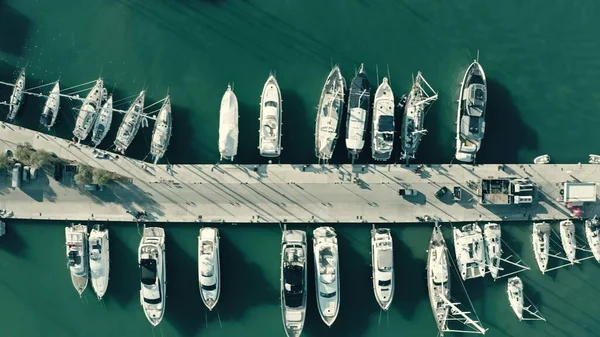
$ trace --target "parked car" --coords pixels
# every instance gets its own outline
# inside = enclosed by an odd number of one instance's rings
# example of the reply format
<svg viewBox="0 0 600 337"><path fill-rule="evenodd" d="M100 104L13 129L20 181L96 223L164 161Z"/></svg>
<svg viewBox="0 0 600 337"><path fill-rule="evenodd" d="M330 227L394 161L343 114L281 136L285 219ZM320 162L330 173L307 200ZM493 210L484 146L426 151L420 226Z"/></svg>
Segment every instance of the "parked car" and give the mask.
<svg viewBox="0 0 600 337"><path fill-rule="evenodd" d="M102 191L103 189L104 188L100 185L96 184L87 184L83 186L86 191Z"/></svg>
<svg viewBox="0 0 600 337"><path fill-rule="evenodd" d="M401 196L415 196L419 193L416 190L412 189L399 189L398 194Z"/></svg>
<svg viewBox="0 0 600 337"><path fill-rule="evenodd" d="M449 191L449 189L448 188L444 186L437 191L435 195L436 198L441 200L441 198L445 196Z"/></svg>

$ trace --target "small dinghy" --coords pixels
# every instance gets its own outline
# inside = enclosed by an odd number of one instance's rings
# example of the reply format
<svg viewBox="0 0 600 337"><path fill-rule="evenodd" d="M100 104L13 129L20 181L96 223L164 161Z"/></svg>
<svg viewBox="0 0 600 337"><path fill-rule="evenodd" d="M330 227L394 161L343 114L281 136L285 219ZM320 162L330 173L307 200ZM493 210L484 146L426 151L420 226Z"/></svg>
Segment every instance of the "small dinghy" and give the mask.
<svg viewBox="0 0 600 337"><path fill-rule="evenodd" d="M519 277L516 276L508 279L507 292L510 305L519 320L523 320L524 301L523 290L523 283Z"/></svg>
<svg viewBox="0 0 600 337"><path fill-rule="evenodd" d="M26 79L25 68L23 68L20 73L14 85L12 94L10 98L8 120L10 121L14 120L18 112L23 100Z"/></svg>
<svg viewBox="0 0 600 337"><path fill-rule="evenodd" d="M565 220L560 222L560 234L562 246L565 252L567 259L573 264L575 263L576 255L576 249L575 226L571 220Z"/></svg>
<svg viewBox="0 0 600 337"><path fill-rule="evenodd" d="M550 163L550 156L546 154L544 155L539 156L534 159L534 164L546 164Z"/></svg>
<svg viewBox="0 0 600 337"><path fill-rule="evenodd" d="M47 128L49 130L53 127L56 121L59 108L60 104L60 86L58 80L55 84L48 97L41 116L40 119L40 124Z"/></svg>
<svg viewBox="0 0 600 337"><path fill-rule="evenodd" d="M91 142L94 147L99 145L103 140L109 131L111 125L113 113L113 98L111 95L104 104L101 109L97 120L93 129Z"/></svg>

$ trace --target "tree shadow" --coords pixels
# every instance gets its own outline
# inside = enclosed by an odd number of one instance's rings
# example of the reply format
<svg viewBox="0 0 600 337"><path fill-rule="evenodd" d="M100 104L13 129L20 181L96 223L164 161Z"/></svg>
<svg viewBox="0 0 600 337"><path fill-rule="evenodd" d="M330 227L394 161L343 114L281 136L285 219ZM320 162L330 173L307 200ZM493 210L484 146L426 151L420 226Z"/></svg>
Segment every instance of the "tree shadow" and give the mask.
<svg viewBox="0 0 600 337"><path fill-rule="evenodd" d="M46 201L55 202L57 194L51 186L50 188L49 180L44 170L38 169L37 177L35 180L31 179L27 182L23 181L21 183L21 190L27 195L35 201L40 202Z"/></svg>
<svg viewBox="0 0 600 337"><path fill-rule="evenodd" d="M10 221L3 220L6 224L6 234L0 237L0 250L10 253L12 255L24 258L28 258L28 252L29 248L26 242L10 225L19 225L19 221Z"/></svg>
<svg viewBox="0 0 600 337"><path fill-rule="evenodd" d="M114 231L110 231L110 254L112 257L110 260L110 278L114 280L110 282L109 287L105 297L108 302L116 301L121 308L128 308L134 299L139 297L139 292L140 286L139 281L139 272L137 264L137 252L122 241L117 234L116 236ZM117 278L120 281L116 282Z"/></svg>
<svg viewBox="0 0 600 337"><path fill-rule="evenodd" d="M96 203L115 203L130 211L135 211L139 210L147 212L150 219L153 217L159 217L164 215L163 206L156 201L148 192L140 189L137 185L128 183L112 183L104 187L103 191L99 191L89 192L81 190L81 193L84 194ZM174 200L170 200L175 204L178 203Z"/></svg>
<svg viewBox="0 0 600 337"><path fill-rule="evenodd" d="M305 115L311 110L316 117L314 110L306 107L303 100L295 91L289 90L282 90L282 120L283 124L282 131L282 146L283 148L281 158L282 161L289 164L297 164L314 162L314 142L304 142L300 140L307 139L306 134L308 130L314 130L314 123L308 122L315 120Z"/></svg>
<svg viewBox="0 0 600 337"><path fill-rule="evenodd" d="M32 23L29 18L24 15L5 3L5 0L0 0L0 31L5 32L11 32L2 35L2 42L0 45L0 51L18 56L22 56L24 47L30 32Z"/></svg>

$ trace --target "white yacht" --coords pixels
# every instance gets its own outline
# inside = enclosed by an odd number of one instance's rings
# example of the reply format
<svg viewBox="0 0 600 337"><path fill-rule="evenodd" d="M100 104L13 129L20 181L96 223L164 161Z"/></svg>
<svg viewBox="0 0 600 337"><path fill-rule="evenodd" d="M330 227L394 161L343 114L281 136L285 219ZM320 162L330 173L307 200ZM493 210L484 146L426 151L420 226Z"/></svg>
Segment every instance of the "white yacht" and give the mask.
<svg viewBox="0 0 600 337"><path fill-rule="evenodd" d="M102 229L100 225L98 225L91 230L89 237L89 244L90 254L89 258L90 264L90 275L92 286L99 300L101 300L106 292L108 286L110 266L109 243L109 234L108 229Z"/></svg>
<svg viewBox="0 0 600 337"><path fill-rule="evenodd" d="M393 258L393 251L392 238L390 229L384 228L375 228L371 230L371 244L372 266L372 272L373 288L377 302L384 311L388 310L392 302L394 294L394 281Z"/></svg>
<svg viewBox="0 0 600 337"><path fill-rule="evenodd" d="M330 327L336 319L338 314L340 303L340 289L338 249L337 236L333 227L317 227L313 232L313 249L315 261L315 278L317 302L320 315L323 321Z"/></svg>
<svg viewBox="0 0 600 337"><path fill-rule="evenodd" d="M575 263L576 255L576 249L575 226L571 220L565 220L560 222L560 234L562 246L568 260L573 264Z"/></svg>
<svg viewBox="0 0 600 337"><path fill-rule="evenodd" d="M87 226L79 224L78 225L72 224L71 226L65 228L66 244L67 265L70 270L71 278L73 285L81 297L86 287L87 287L89 271L88 264L88 253Z"/></svg>
<svg viewBox="0 0 600 337"><path fill-rule="evenodd" d="M221 159L226 159L232 161L237 154L239 133L238 120L238 103L237 98L230 84L229 83L227 89L221 100L219 130L219 138L218 147Z"/></svg>
<svg viewBox="0 0 600 337"><path fill-rule="evenodd" d="M60 105L60 86L58 80L53 87L47 99L42 113L40 119L40 124L47 128L49 130L53 127L56 121L58 112Z"/></svg>
<svg viewBox="0 0 600 337"><path fill-rule="evenodd" d="M446 331L446 323L450 307L447 304L450 298L450 278L446 244L440 227L436 224L433 231L428 250L427 271L428 293L434 317L439 331Z"/></svg>
<svg viewBox="0 0 600 337"><path fill-rule="evenodd" d="M460 229L455 227L453 230L454 244L457 264L461 274L461 278L464 280L480 277L484 277L485 273L485 252L484 241L481 228L475 223L465 225Z"/></svg>
<svg viewBox="0 0 600 337"><path fill-rule="evenodd" d="M357 159L365 144L365 136L367 125L368 115L370 107L370 85L367 77L364 71L364 66L362 63L358 72L352 80L349 90L349 99L347 107L346 134L345 144L350 156L354 159Z"/></svg>
<svg viewBox="0 0 600 337"><path fill-rule="evenodd" d="M456 130L456 151L455 156L457 160L464 162L473 162L484 138L485 128L485 115L487 100L487 81L482 67L477 61L473 61L465 73L461 86L458 103Z"/></svg>
<svg viewBox="0 0 600 337"><path fill-rule="evenodd" d="M138 255L138 259L140 270L141 287L140 294L140 301L147 319L153 326L157 326L161 321L164 315L166 300L166 272L165 249L165 233L163 228L155 227L144 227L143 236L139 246Z"/></svg>
<svg viewBox="0 0 600 337"><path fill-rule="evenodd" d="M489 223L484 226L484 230L483 232L486 250L485 258L487 267L491 275L495 280L498 276L500 269L500 264L502 252L501 247L501 228L499 224L493 223Z"/></svg>
<svg viewBox="0 0 600 337"><path fill-rule="evenodd" d="M544 274L547 268L549 253L549 236L551 230L549 224L543 222L539 223L533 223L533 232L532 237L533 249L540 271Z"/></svg>
<svg viewBox="0 0 600 337"><path fill-rule="evenodd" d="M152 155L154 164L156 164L166 153L172 133L172 125L171 102L170 98L168 95L164 100L164 101L156 117L154 129L152 135L152 139L150 149L150 154Z"/></svg>
<svg viewBox="0 0 600 337"><path fill-rule="evenodd" d="M105 89L103 87L103 79L99 78L86 97L78 113L73 132L74 137L79 141L86 139L95 123L99 109L101 108L101 104L103 97L106 93Z"/></svg>
<svg viewBox="0 0 600 337"><path fill-rule="evenodd" d="M204 227L200 229L198 239L198 266L200 293L202 300L208 309L212 311L219 299L220 293L220 266L219 243L219 233L217 228Z"/></svg>
<svg viewBox="0 0 600 337"><path fill-rule="evenodd" d="M534 159L534 164L546 164L550 163L551 159L549 155L547 154L539 156Z"/></svg>
<svg viewBox="0 0 600 337"><path fill-rule="evenodd" d="M114 143L116 151L124 154L126 150L132 142L137 133L144 118L145 117L143 112L145 95L145 91L142 90L125 114L122 122L118 129L116 139Z"/></svg>
<svg viewBox="0 0 600 337"><path fill-rule="evenodd" d="M587 219L585 222L585 231L588 244L592 252L595 259L600 263L600 223L596 215L591 219Z"/></svg>
<svg viewBox="0 0 600 337"><path fill-rule="evenodd" d="M26 77L25 68L23 68L20 73L16 81L10 98L9 105L9 111L7 119L10 121L14 120L17 114L22 103L25 89Z"/></svg>
<svg viewBox="0 0 600 337"><path fill-rule="evenodd" d="M281 270L281 300L282 316L285 330L288 337L299 337L302 332L306 315L307 291L307 249L306 232L299 230L284 230L282 237Z"/></svg>
<svg viewBox="0 0 600 337"><path fill-rule="evenodd" d="M507 290L508 297L510 305L519 320L523 320L524 301L523 290L523 284L521 280L518 276L516 276L508 279Z"/></svg>
<svg viewBox="0 0 600 337"><path fill-rule="evenodd" d="M276 157L280 156L282 150L281 143L282 111L282 105L281 92L277 81L274 75L271 73L263 88L261 99L261 103L259 123L260 124L259 135L259 147L260 155L264 157Z"/></svg>
<svg viewBox="0 0 600 337"><path fill-rule="evenodd" d="M111 95L104 104L101 109L98 117L93 128L91 142L94 147L99 145L103 140L106 136L109 131L112 122L113 112L113 98Z"/></svg>
<svg viewBox="0 0 600 337"><path fill-rule="evenodd" d="M423 77L420 71L418 72L408 96L405 105L400 138L401 138L402 151L400 159L404 160L408 163L410 159L414 159L422 138L428 132L424 127L424 119L429 106L438 98L438 95Z"/></svg>
<svg viewBox="0 0 600 337"><path fill-rule="evenodd" d="M384 77L382 82L376 91L373 106L372 131L372 159L382 161L389 160L393 149L395 130L395 122L394 111L395 105L393 92L388 82L388 78Z"/></svg>
<svg viewBox="0 0 600 337"><path fill-rule="evenodd" d="M345 86L345 80L341 73L339 66L337 64L330 72L326 80L322 90L317 111L315 131L315 154L318 159L326 162L332 158L339 135L339 130L342 120Z"/></svg>

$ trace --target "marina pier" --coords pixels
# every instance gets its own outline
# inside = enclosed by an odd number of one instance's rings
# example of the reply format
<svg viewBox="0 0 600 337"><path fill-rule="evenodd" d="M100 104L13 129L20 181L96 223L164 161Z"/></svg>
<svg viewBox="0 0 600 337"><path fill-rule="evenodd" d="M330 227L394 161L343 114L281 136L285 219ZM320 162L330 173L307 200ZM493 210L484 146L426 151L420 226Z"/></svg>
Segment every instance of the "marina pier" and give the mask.
<svg viewBox="0 0 600 337"><path fill-rule="evenodd" d="M600 182L600 171L597 164L455 165L285 165L274 164L264 165L156 165L94 149L90 147L9 124L4 122L0 129L0 151L15 150L18 144L29 143L36 149L42 149L55 153L58 157L114 172L131 178L131 183L115 183L105 186L102 191L87 191L69 178L69 172L65 172L65 178L59 182L50 175L40 173L37 179L22 183L20 188L12 189L9 176L1 178L0 208L13 212L13 217L21 219L58 220L135 221L137 212L146 212L145 220L157 222L292 223L316 222L321 223L414 223L424 216L451 222L518 220L547 220L568 218L572 215L563 198L565 182ZM480 201L479 182L488 178L527 178L536 186L537 195L533 203L514 205L482 205ZM600 209L596 202L587 202L583 208L583 215L599 213ZM452 191L458 187L461 191L460 201L453 198ZM440 196L440 189L447 188L448 193Z"/></svg>

